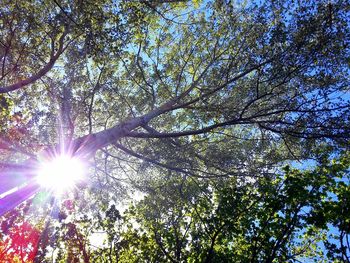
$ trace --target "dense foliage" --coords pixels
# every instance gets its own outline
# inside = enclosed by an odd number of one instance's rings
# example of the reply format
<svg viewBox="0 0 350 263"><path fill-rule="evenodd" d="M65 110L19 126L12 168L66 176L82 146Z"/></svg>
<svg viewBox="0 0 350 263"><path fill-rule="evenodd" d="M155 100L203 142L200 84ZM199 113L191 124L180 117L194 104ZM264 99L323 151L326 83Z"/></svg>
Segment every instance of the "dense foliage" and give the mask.
<svg viewBox="0 0 350 263"><path fill-rule="evenodd" d="M350 262L349 157L350 117L349 75L350 57L350 4L346 1L248 1L212 0L68 1L62 0L16 1L5 0L0 3L0 200L1 223L0 262L301 262ZM58 198L35 184L36 168L45 155L64 153L79 157L89 164L84 182Z"/></svg>

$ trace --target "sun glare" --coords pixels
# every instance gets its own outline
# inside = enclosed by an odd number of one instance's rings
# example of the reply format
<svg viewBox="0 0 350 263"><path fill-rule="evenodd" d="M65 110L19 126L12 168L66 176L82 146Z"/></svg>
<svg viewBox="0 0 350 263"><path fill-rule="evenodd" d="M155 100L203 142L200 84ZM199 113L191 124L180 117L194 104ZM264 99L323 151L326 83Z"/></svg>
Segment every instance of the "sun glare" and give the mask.
<svg viewBox="0 0 350 263"><path fill-rule="evenodd" d="M82 181L84 172L84 166L82 162L77 158L64 155L61 155L42 163L39 168L37 178L37 182L44 188L55 193L56 195L60 195L68 191L73 189L76 184Z"/></svg>

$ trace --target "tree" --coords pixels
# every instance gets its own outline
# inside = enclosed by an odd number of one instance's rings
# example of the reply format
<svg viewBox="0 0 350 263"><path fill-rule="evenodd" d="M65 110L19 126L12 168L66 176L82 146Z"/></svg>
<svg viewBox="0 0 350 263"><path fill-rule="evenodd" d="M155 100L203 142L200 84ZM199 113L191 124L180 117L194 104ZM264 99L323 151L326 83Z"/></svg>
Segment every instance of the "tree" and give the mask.
<svg viewBox="0 0 350 263"><path fill-rule="evenodd" d="M106 207L112 201L117 202L132 189L153 194L155 180L201 181L204 195L218 178L252 178L259 183L274 177L276 168L283 162L294 160L306 160L315 156L315 145L326 144L339 150L348 148L349 133L349 35L348 2L313 1L306 3L291 1L268 1L264 3L237 4L232 1L97 1L90 3L83 1L43 1L32 2L4 2L0 12L1 42L0 112L1 128L1 194L25 183L20 190L22 194L9 194L0 200L1 213L10 210L40 190L32 181L40 156L56 152L64 152L93 161L88 183L92 188L89 199L94 199L100 207ZM78 229L74 229L75 237L83 235ZM91 214L100 208L87 207Z"/></svg>
<svg viewBox="0 0 350 263"><path fill-rule="evenodd" d="M301 170L286 166L274 175L257 180L243 180L243 178L217 178L205 181L192 177L182 180L176 177L165 181L153 180L153 192L140 201L136 201L121 215L115 205L103 206L95 218L82 214L65 203L61 208L60 225L53 231L56 238L51 240L50 246L60 250L61 260L70 259L70 261L89 258L93 262L311 262L348 262L350 254L349 237L349 209L347 205L349 197L349 171L350 163L349 154L342 153L337 159L332 159L327 151L323 150L317 154L317 162L313 169ZM101 247L93 247L87 239L90 231L95 232L105 231L105 244ZM76 235L81 235L80 242L76 241ZM74 256L69 252L76 250ZM85 247L80 247L83 242Z"/></svg>
<svg viewBox="0 0 350 263"><path fill-rule="evenodd" d="M349 262L350 250L349 241L349 210L347 204L349 196L349 156L345 155L338 160L329 160L324 152L320 157L318 166L313 170L302 171L285 165L283 173L278 173L273 177L266 177L258 181L243 182L236 178L212 180L204 183L194 178L188 181L170 180L163 185L158 185L156 192L129 208L125 215L125 220L128 227L122 234L122 241L127 244L119 251L121 262L193 262L299 262L303 260L319 262ZM131 224L134 220L139 225ZM322 249L320 243L326 247Z"/></svg>

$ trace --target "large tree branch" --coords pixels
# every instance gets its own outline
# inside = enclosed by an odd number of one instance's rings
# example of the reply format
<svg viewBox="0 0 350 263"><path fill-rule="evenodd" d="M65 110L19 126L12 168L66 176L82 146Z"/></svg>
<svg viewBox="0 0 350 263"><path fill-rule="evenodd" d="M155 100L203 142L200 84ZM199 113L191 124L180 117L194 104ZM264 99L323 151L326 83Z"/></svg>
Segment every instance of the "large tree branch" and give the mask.
<svg viewBox="0 0 350 263"><path fill-rule="evenodd" d="M159 107L155 109L144 115L127 120L108 129L93 134L87 135L76 139L71 143L74 145L75 151L79 154L84 154L84 153L88 155L92 154L97 150L115 142L119 139L126 136L134 129L145 125L154 118L160 115L172 110L174 104L176 104L180 97L175 98L170 100Z"/></svg>
<svg viewBox="0 0 350 263"><path fill-rule="evenodd" d="M245 110L257 100L253 100L253 103L249 102L242 112L239 117L219 123L214 124L200 129L184 131L163 133L165 132L159 132L152 128L143 126L147 131L149 133L139 132L130 132L126 135L127 137L142 138L164 138L181 137L186 136L203 134L209 132L218 128L228 126L241 124L258 124L263 128L267 130L272 131L275 133L287 133L295 137L301 137L307 136L307 138L323 138L321 137L337 138L350 137L345 134L334 134L322 132L314 132L286 131L266 126L266 124L273 123L279 124L283 124L289 126L296 124L280 120L276 120L262 119L263 118L278 116L285 113L297 113L299 114L332 112L338 110L346 109L349 107L348 105L331 108L321 109L287 109L275 110L269 111L265 113L259 113L246 117L242 116ZM314 127L310 126L306 126L306 128L320 128L321 126ZM322 128L331 128L335 129L334 127L330 127L322 126Z"/></svg>
<svg viewBox="0 0 350 263"><path fill-rule="evenodd" d="M218 128L228 126L242 124L258 124L262 128L271 132L279 134L287 134L293 137L302 138L312 138L316 139L325 138L339 138L337 139L345 138L349 138L350 136L347 132L336 134L328 132L316 132L298 131L294 131L282 129L278 129L273 127L267 126L271 121L258 121L243 119L238 119L211 125L201 129L176 132L165 133L161 132L145 133L141 132L130 132L124 135L128 137L139 138L169 138L182 137L186 136L203 134L209 132ZM272 121L274 123L283 123L285 122ZM289 124L288 122L284 124Z"/></svg>
<svg viewBox="0 0 350 263"><path fill-rule="evenodd" d="M217 128L236 124L248 124L236 119L238 120L232 120L225 122L214 124L201 129L184 131L178 132L167 133L159 132L146 133L140 132L129 132L126 136L130 137L139 138L162 138L181 137L186 136L203 134L211 131Z"/></svg>

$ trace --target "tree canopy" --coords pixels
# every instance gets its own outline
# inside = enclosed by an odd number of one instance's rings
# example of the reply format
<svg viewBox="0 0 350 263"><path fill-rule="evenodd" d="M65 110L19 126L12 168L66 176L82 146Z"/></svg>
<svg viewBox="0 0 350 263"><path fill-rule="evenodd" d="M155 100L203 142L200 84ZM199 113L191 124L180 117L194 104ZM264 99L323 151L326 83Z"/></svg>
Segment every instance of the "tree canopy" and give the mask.
<svg viewBox="0 0 350 263"><path fill-rule="evenodd" d="M0 201L1 229L0 258L12 262L173 262L318 262L350 262L349 234L350 230L349 197L350 77L350 4L346 1L253 1L211 0L67 1L63 0L4 1L0 5ZM37 168L42 161L64 153L80 158L86 165L85 180L59 198L36 184ZM93 236L105 239L103 244L94 245Z"/></svg>

